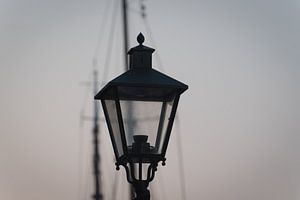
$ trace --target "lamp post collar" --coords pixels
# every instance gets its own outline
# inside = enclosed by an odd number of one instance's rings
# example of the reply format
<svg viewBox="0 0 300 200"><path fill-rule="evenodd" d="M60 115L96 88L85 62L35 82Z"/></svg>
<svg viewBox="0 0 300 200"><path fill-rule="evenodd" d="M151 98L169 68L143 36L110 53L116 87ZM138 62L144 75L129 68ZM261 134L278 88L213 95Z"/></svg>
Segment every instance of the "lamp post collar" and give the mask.
<svg viewBox="0 0 300 200"><path fill-rule="evenodd" d="M137 35L137 41L139 44L139 45L130 49L128 53L130 57L129 58L129 66L130 70L133 69L151 69L152 67L152 54L155 50L155 49L143 45L143 43L145 40L145 39L142 33L139 33L138 37Z"/></svg>

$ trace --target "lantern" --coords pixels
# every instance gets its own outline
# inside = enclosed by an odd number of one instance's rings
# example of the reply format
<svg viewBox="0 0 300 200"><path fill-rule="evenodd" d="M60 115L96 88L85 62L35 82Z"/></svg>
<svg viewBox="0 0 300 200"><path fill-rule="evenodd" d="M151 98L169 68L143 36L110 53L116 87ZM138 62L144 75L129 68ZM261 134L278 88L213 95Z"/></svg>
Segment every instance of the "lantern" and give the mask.
<svg viewBox="0 0 300 200"><path fill-rule="evenodd" d="M130 57L129 62L130 69L108 83L94 98L101 100L116 159L117 169L121 165L125 167L128 181L134 185L138 196L144 195L148 192L147 188L148 184L154 177L157 165L159 161L165 162L165 156L173 124L180 95L189 88L188 86L152 68L152 54L155 50L143 45L144 40L144 36L140 33L137 39L139 43L139 45L131 49L128 53ZM143 173L144 166L149 167Z"/></svg>

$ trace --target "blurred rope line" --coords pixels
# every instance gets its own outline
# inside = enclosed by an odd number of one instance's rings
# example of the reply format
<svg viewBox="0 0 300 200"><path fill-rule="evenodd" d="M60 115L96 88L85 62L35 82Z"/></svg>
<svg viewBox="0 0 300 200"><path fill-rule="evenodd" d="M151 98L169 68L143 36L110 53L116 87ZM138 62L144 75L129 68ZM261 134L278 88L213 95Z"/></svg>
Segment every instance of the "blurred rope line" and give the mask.
<svg viewBox="0 0 300 200"><path fill-rule="evenodd" d="M90 180L91 176L91 170L89 169L90 163L86 161L88 161L89 155L84 155L84 149L87 149L84 145L84 118L87 106L87 103L92 90L92 84L87 84L88 87L85 87L84 97L83 102L81 106L80 112L79 133L79 156L78 163L79 161L78 178L78 199L81 200L90 199L92 196L88 194L92 191L92 185ZM104 39L104 31L107 24L111 24L110 30L109 41L113 42L113 33L116 25L116 21L118 6L118 0L112 1L108 0L106 1L102 1L104 10L98 30L98 33L96 45L92 59L92 69L88 76L88 80L92 80L92 74L97 70L99 62L98 61L98 56L100 52L100 49ZM108 60L110 59L111 49L108 50L110 51L106 51L108 55L105 62L105 70L106 74L102 74L102 82L107 79L107 74L110 63ZM108 20L110 12L112 14L111 18L112 19ZM107 179L107 176L104 175L103 178ZM87 158L83 161L83 157ZM81 183L86 182L83 184Z"/></svg>
<svg viewBox="0 0 300 200"><path fill-rule="evenodd" d="M176 119L175 125L176 123L177 141L178 162L179 168L179 174L180 184L181 198L182 200L186 200L186 186L184 169L182 144L181 137L181 130L179 117L179 113L178 112L175 121ZM146 11L146 7L144 3L145 0L140 0L140 10L138 13L136 10L132 10L133 13L137 13L141 16L142 24L144 24L146 31L146 32L149 37L150 44L151 44L155 47L157 47L150 24L147 17ZM163 174L160 174L160 187L163 198L161 199L167 199L164 182ZM154 54L157 62L158 66L157 66L159 70L164 71L164 66L161 59L160 54L157 52Z"/></svg>
<svg viewBox="0 0 300 200"><path fill-rule="evenodd" d="M177 145L178 159L180 182L181 194L181 198L182 200L186 200L186 184L185 180L184 163L184 159L182 146L181 133L181 129L179 117L178 111L175 120L175 125L177 134ZM154 47L156 47L156 43L152 33L151 27L146 14L146 7L144 3L142 2L145 0L141 0L141 6L140 4L141 10L141 17L144 23L147 32L150 38L150 40ZM156 56L157 61L158 65L158 68L163 71L164 71L164 66L161 59L160 55L157 51ZM161 175L161 181L162 189L163 199L167 199L166 197L166 193L164 187L164 180L162 174Z"/></svg>
<svg viewBox="0 0 300 200"><path fill-rule="evenodd" d="M140 8L139 10L132 8L129 5L129 12L140 16L141 22L144 25L146 33L149 37L149 42L155 49L157 46L155 40L155 39L153 36L153 35L150 23L149 23L146 12L146 8L145 1L147 0L139 0ZM154 55L155 60L156 60L158 65L157 68L162 71L164 71L163 64L159 53L157 51ZM131 0L132 4L134 0Z"/></svg>
<svg viewBox="0 0 300 200"><path fill-rule="evenodd" d="M152 33L151 27L146 17L143 17L144 24L146 29L146 31L148 34L150 41L154 47L157 47L155 40ZM160 55L157 51L155 54L154 52L154 55L158 65L157 68L162 71L164 72L164 66L161 59Z"/></svg>
<svg viewBox="0 0 300 200"><path fill-rule="evenodd" d="M111 58L113 47L115 42L115 38L117 21L119 14L118 10L120 6L120 1L118 0L113 1L110 0L106 1L105 9L102 20L100 24L97 40L92 62L92 72L99 67L98 57L102 43L103 43L104 33L105 28L110 21L110 25L109 29L108 42L108 46L106 50L106 54L104 62L104 70L102 74L101 83L102 84L107 81L107 77L109 73L111 62ZM78 185L79 191L78 199L90 199L89 193L91 190L91 185L89 179L90 171L87 166L84 170L82 165L87 162L82 163L83 150L83 146L81 142L83 135L83 117L80 121L79 150L79 162L81 162L79 166L79 181ZM183 156L180 132L180 125L178 114L176 118L177 136L177 147L179 159L178 159L180 175L181 192L182 200L186 200L186 186L184 176ZM146 7L144 3L144 0L140 0L140 6L141 10L140 14L142 21L144 25L149 38L150 43L156 48L156 43L152 33L151 27L146 14ZM119 180L117 173L115 173L115 177L113 180L111 194L111 199L114 200L118 197L118 190L119 182L124 180ZM84 115L87 105L88 100L89 92L92 91L91 87L86 87L84 102L80 111L81 116L85 116ZM161 194L163 199L167 199L164 182L163 174L160 174L160 184ZM158 66L157 66L161 71L165 71L164 70L160 54L156 51L155 56ZM86 184L84 184L84 190L82 193L82 182L83 177L86 177ZM121 195L124 196L124 187L121 187ZM110 11L111 13L110 20L107 20L109 15ZM91 72L88 80L91 80L92 74ZM81 174L83 170L86 171L84 175ZM157 197L156 193L153 193L153 197ZM106 173L104 176L106 180L107 178ZM136 11L133 12L137 13Z"/></svg>
<svg viewBox="0 0 300 200"><path fill-rule="evenodd" d="M184 160L182 147L181 130L180 122L179 117L179 113L177 113L177 115L175 119L175 125L177 134L177 144L178 160L179 170L180 178L181 188L181 192L182 200L185 200L186 198L186 186L185 177L184 164Z"/></svg>
<svg viewBox="0 0 300 200"><path fill-rule="evenodd" d="M107 80L108 75L110 67L111 59L111 55L115 39L115 33L117 21L119 14L118 10L120 2L121 1L115 0L114 4L114 8L115 8L113 12L112 13L112 17L110 29L108 39L108 48L106 52L105 60L104 65L104 71L101 79L102 83Z"/></svg>
<svg viewBox="0 0 300 200"><path fill-rule="evenodd" d="M118 172L115 172L114 177L114 182L113 180L112 188L118 188L119 178L117 177L119 177L117 173ZM117 194L117 190L112 190L111 193L111 198L112 200L116 200Z"/></svg>
<svg viewBox="0 0 300 200"><path fill-rule="evenodd" d="M146 5L144 3L145 0L140 0L140 8L141 10L140 15L143 23L145 27L145 28L150 40L150 42L155 48L157 47L155 39L154 39L151 27L147 17L146 10ZM157 51L154 55L158 65L157 67L162 71L164 71L164 66L161 59L160 55Z"/></svg>
<svg viewBox="0 0 300 200"><path fill-rule="evenodd" d="M160 173L160 187L159 187L161 190L162 199L168 199L168 198L165 188L165 183L163 173Z"/></svg>

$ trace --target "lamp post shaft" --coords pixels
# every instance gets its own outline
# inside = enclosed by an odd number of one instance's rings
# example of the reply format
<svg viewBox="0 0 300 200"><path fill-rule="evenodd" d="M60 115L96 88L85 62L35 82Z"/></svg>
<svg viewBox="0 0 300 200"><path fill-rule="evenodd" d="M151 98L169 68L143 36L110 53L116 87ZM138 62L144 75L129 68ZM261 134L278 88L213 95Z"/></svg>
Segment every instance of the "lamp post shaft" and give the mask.
<svg viewBox="0 0 300 200"><path fill-rule="evenodd" d="M149 184L148 182L144 181L139 181L135 183L134 182L133 186L135 190L136 196L137 197L132 200L150 200L150 192L147 188Z"/></svg>

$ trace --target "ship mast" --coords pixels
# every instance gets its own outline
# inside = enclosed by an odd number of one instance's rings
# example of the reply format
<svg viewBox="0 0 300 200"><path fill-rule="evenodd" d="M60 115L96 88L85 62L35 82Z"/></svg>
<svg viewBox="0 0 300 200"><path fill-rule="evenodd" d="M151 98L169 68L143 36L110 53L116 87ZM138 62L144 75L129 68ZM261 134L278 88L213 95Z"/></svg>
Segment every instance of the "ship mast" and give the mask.
<svg viewBox="0 0 300 200"><path fill-rule="evenodd" d="M93 199L98 200L103 200L103 197L101 189L100 162L101 161L99 151L99 113L98 102L94 100L93 111L94 109L93 122L93 162L94 184L94 192ZM128 36L128 15L127 2L126 0L122 0L122 6L123 30L124 52L123 50L124 58L124 71L127 71L129 69L127 52L129 47L128 46L129 41ZM96 94L98 90L97 86L98 82L98 73L96 67L96 60L93 60L94 69L93 70L93 88L94 94ZM133 198L134 193L132 188L130 188L130 199L134 199ZM129 104L127 109L130 114L132 111L132 106L130 105Z"/></svg>
<svg viewBox="0 0 300 200"><path fill-rule="evenodd" d="M93 123L94 121L93 130L93 137L94 151L93 160L94 178L95 192L93 196L94 200L103 200L103 196L101 192L101 187L100 182L101 184L100 173L100 165L99 142L99 123L98 102L94 101L94 110ZM128 27L128 13L127 0L122 0L122 4L123 32L124 50L123 48L124 60L124 71L125 71L129 70L128 57L127 52L129 48ZM98 90L97 89L97 82L98 84L97 76L96 63L92 63L94 64L93 79L93 86L94 94L96 94ZM133 112L133 108L131 104L128 104L127 107L128 116L131 117ZM130 187L130 199L134 199L134 191L132 187ZM127 119L131 130L133 130L133 128L134 124L129 122L132 122L132 119Z"/></svg>
<svg viewBox="0 0 300 200"><path fill-rule="evenodd" d="M128 46L129 41L128 36L128 21L127 2L126 0L122 0L122 6L123 22L123 32L124 48L124 64L125 62L124 66L124 68L125 66L124 71L127 71L129 69L128 66L128 59L127 52L129 47Z"/></svg>
<svg viewBox="0 0 300 200"><path fill-rule="evenodd" d="M103 198L101 191L100 182L101 184L100 175L100 163L99 144L99 138L98 140L99 134L99 119L98 102L96 101L94 101L94 107L93 126L93 141L94 149L93 162L94 176L95 192L93 196L94 199L97 200L102 200ZM93 86L94 94L96 94L98 90L97 85L98 82L97 77L97 72L96 68L94 68L93 75Z"/></svg>
<svg viewBox="0 0 300 200"><path fill-rule="evenodd" d="M128 43L129 43L128 32L128 13L127 0L122 0L122 12L123 18L123 37L124 45L123 49L124 55L124 71L125 71L129 70L128 57L127 53L129 48ZM133 109L132 104L127 104L127 108L128 117L131 117L133 112ZM132 186L131 185L129 190L130 198L130 199L134 199L134 194L135 194L134 190ZM129 124L130 129L133 130L133 123L129 123L132 122L132 119L127 119ZM132 131L131 133L133 134Z"/></svg>
<svg viewBox="0 0 300 200"><path fill-rule="evenodd" d="M94 192L93 199L98 200L103 200L103 196L101 188L102 188L101 179L100 160L101 162L99 151L99 111L98 102L94 100L93 111L94 109L93 122L93 162L94 184ZM124 41L123 45L124 67L124 71L130 70L129 69L128 57L127 53L129 49L128 25L128 4L127 0L122 0L122 9L121 7L122 12L123 34L123 41ZM128 126L133 136L134 125L132 117L133 111L132 104L128 104L126 109L129 117L127 120ZM95 58L93 61L94 70L93 68L93 90L95 95L98 90L97 86L98 82L98 73L96 68L97 64ZM180 154L180 159L179 163L181 164L181 168L180 172L183 185L182 190L182 200L186 199L186 195L185 188L182 161L182 154ZM133 200L135 195L134 190L131 186L130 188L129 195L129 199ZM142 16L145 20L145 14L144 12L145 8L142 4L141 8L142 10ZM180 141L178 141L178 145L181 146ZM179 151L181 151L181 147L180 149Z"/></svg>

